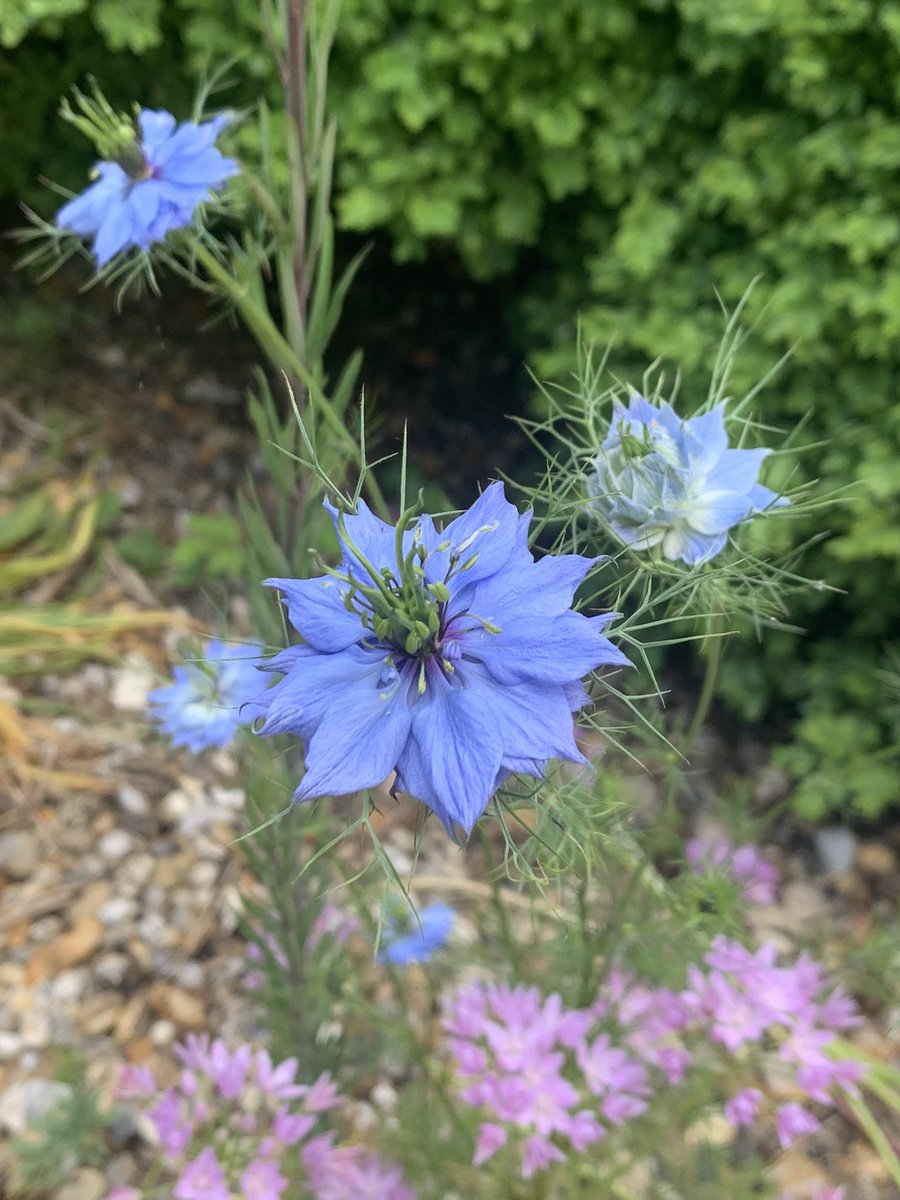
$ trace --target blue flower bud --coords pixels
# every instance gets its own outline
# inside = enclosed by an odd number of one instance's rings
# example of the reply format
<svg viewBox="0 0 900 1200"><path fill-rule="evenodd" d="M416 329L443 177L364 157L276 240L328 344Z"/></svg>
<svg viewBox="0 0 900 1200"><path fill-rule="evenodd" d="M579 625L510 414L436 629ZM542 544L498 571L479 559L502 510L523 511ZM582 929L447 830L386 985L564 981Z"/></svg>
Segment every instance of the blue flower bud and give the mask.
<svg viewBox="0 0 900 1200"><path fill-rule="evenodd" d="M680 419L667 402L656 406L634 394L626 408L617 403L608 431L588 477L589 508L625 545L642 552L657 546L664 557L694 565L712 560L724 547L730 529L753 514L788 502L757 482L763 460L771 452L767 449L729 449L723 405L690 419Z"/></svg>

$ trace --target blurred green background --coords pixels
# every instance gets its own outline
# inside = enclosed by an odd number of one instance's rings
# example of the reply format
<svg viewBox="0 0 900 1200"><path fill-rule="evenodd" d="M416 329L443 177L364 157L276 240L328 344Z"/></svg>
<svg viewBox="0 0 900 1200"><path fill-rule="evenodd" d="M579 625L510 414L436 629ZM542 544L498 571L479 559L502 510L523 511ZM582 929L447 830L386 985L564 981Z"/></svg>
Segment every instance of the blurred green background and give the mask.
<svg viewBox="0 0 900 1200"><path fill-rule="evenodd" d="M760 417L785 431L807 416L801 475L842 496L825 516L797 531L798 538L828 532L804 560L804 571L845 591L811 592L794 614L806 636L775 635L728 656L722 694L739 716L791 731L777 758L798 782L793 800L801 815L876 817L900 799L900 665L896 653L900 541L900 411L894 397L900 358L900 3L881 0L510 0L345 0L332 71L333 101L340 118L336 214L346 235L372 235L399 260L425 260L438 288L481 280L504 299L496 317L514 348L542 378L564 378L573 361L576 317L601 344L613 340L615 373L635 379L660 354L683 370L682 405L688 410L702 399L722 325L716 293L731 307L758 274L750 315L767 309L739 364L739 386L759 378L790 347L794 355L759 401ZM0 193L53 211L39 175L80 189L90 160L85 146L56 116L60 95L93 72L116 104L138 101L186 115L199 78L224 60L238 56L223 104L235 107L279 99L254 0L0 0ZM253 156L253 131L247 123L242 150Z"/></svg>

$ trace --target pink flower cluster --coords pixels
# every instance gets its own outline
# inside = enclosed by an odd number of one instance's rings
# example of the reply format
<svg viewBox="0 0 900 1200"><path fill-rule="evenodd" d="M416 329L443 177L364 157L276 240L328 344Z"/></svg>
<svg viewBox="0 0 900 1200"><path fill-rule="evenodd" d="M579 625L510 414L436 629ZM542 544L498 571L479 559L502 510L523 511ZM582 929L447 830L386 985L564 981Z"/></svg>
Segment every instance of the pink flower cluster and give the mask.
<svg viewBox="0 0 900 1200"><path fill-rule="evenodd" d="M524 1179L605 1137L611 1129L641 1115L657 1091L680 1084L693 1066L711 1067L729 1080L773 1058L781 1065L793 1090L820 1104L831 1103L834 1088L854 1092L864 1069L861 1063L830 1058L826 1047L858 1020L853 1002L838 989L828 990L821 968L804 954L790 966L778 966L772 945L753 952L721 936L714 942L701 967L689 968L689 987L680 993L645 985L626 972L612 970L596 1002L587 1009L567 1009L556 993L544 999L537 988L474 983L457 990L445 1003L444 1025L463 1100L483 1114L474 1154L476 1166L508 1146L519 1154ZM818 1117L794 1099L774 1110L775 1127L782 1147L819 1128ZM746 1085L728 1099L725 1116L736 1126L755 1123L765 1100L761 1089ZM723 1053L710 1060L709 1045L717 1045Z"/></svg>
<svg viewBox="0 0 900 1200"><path fill-rule="evenodd" d="M342 1147L335 1147L333 1134L327 1133L311 1139L303 1148L302 1155L308 1188L316 1200L416 1200L416 1193L404 1182L401 1168L394 1164L385 1164L374 1154L359 1144Z"/></svg>
<svg viewBox="0 0 900 1200"><path fill-rule="evenodd" d="M735 847L726 837L712 839L694 838L689 840L685 847L686 861L696 875L701 875L718 872L732 878L741 885L741 896L745 903L766 906L775 903L780 876L778 870L767 860L759 847L749 844Z"/></svg>
<svg viewBox="0 0 900 1200"><path fill-rule="evenodd" d="M325 1073L311 1085L297 1082L297 1059L291 1058L275 1065L267 1052L242 1045L231 1051L220 1039L192 1035L174 1049L182 1068L177 1085L160 1089L149 1067L123 1067L116 1092L119 1099L143 1101L157 1136L165 1167L177 1177L171 1194L174 1200L229 1200L237 1194L245 1200L279 1200L283 1196L308 1196L317 1200L415 1200L415 1194L403 1184L399 1168L383 1164L361 1146L339 1147L330 1131L312 1134L320 1115L342 1103L332 1079ZM306 1188L299 1194L295 1185L302 1180ZM138 1192L127 1200L140 1200Z"/></svg>
<svg viewBox="0 0 900 1200"><path fill-rule="evenodd" d="M689 988L680 995L695 1023L708 1031L709 1039L721 1045L730 1055L738 1055L748 1044L774 1053L788 1075L788 1081L813 1102L830 1104L832 1088L841 1088L854 1094L865 1067L857 1061L833 1059L825 1052L837 1033L853 1028L859 1021L854 1001L839 989L829 989L820 966L803 953L791 966L778 966L775 948L768 943L751 952L740 943L719 936L704 959L707 970L689 968ZM788 1148L796 1138L819 1129L819 1120L806 1107L793 1101L780 1106L775 1113L776 1130L782 1146ZM726 1105L726 1116L735 1126L754 1123L763 1098L758 1088L743 1088Z"/></svg>
<svg viewBox="0 0 900 1200"><path fill-rule="evenodd" d="M599 1027L615 1002L606 999L592 1009L567 1009L556 993L543 1000L536 988L474 983L457 991L447 1002L444 1021L457 1073L465 1085L460 1095L465 1102L486 1111L491 1118L481 1124L473 1162L480 1165L510 1143L520 1152L523 1179L565 1157L567 1149L579 1152L604 1137L609 1129L643 1113L652 1090L651 1069L657 1066L673 1081L681 1076L687 1063L687 1052L673 1043L667 1005L678 1001L671 993L647 994L642 1010L644 1024L631 1041L626 1037L619 1046Z"/></svg>

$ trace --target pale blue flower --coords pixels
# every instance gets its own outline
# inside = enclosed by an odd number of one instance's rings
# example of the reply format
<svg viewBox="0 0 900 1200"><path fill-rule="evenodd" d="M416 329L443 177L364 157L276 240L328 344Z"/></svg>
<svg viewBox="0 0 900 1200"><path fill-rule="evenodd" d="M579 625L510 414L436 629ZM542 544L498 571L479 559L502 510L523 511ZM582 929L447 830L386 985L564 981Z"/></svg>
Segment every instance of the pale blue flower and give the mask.
<svg viewBox="0 0 900 1200"><path fill-rule="evenodd" d="M261 700L267 711L261 734L294 733L304 740L307 771L295 794L295 801L375 787L396 771L394 790L407 793L432 807L453 837L470 832L496 789L511 772L541 776L550 758L585 762L575 742L572 713L590 701L579 679L598 666L629 662L602 633L615 614L587 617L570 610L574 592L595 560L573 555L534 559L526 546L531 513L520 516L497 482L441 532L426 514L401 535L361 504L354 515L334 515L344 556L335 574L307 580L269 579L267 585L280 589L291 623L304 639L263 664L284 676Z"/></svg>
<svg viewBox="0 0 900 1200"><path fill-rule="evenodd" d="M428 961L435 951L441 949L448 941L455 918L454 910L448 904L437 902L427 906L418 912L418 920L410 912L408 922L389 917L386 921L382 931L381 943L377 957L378 962L399 965Z"/></svg>
<svg viewBox="0 0 900 1200"><path fill-rule="evenodd" d="M729 449L723 404L690 419L681 419L665 401L657 407L635 393L626 407L616 403L608 431L587 481L591 508L621 541L637 551L659 546L663 557L693 565L711 560L724 548L729 530L753 514L788 502L757 481L761 466L770 449Z"/></svg>
<svg viewBox="0 0 900 1200"><path fill-rule="evenodd" d="M148 701L152 715L175 747L187 747L193 754L209 747L223 747L231 741L238 728L253 721L262 711L260 700L266 684L257 667L260 651L254 646L229 645L213 638L206 647L203 661L189 662L174 668L174 683L150 692Z"/></svg>
<svg viewBox="0 0 900 1200"><path fill-rule="evenodd" d="M101 268L117 253L132 246L145 251L173 230L189 226L197 207L239 170L235 161L222 155L213 144L229 118L226 114L198 125L190 122L177 123L169 112L141 109L138 120L140 134L120 161L101 162L95 166L98 181L59 210L56 224L77 234L94 238L93 252Z"/></svg>

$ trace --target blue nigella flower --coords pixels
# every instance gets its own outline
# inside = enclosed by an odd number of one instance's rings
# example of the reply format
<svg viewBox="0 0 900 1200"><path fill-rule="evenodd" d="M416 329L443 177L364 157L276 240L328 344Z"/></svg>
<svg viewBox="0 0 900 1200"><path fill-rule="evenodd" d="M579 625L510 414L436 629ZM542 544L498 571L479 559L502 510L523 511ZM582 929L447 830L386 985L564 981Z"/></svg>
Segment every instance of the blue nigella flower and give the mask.
<svg viewBox="0 0 900 1200"><path fill-rule="evenodd" d="M340 569L323 578L266 580L281 592L292 624L304 639L262 665L285 676L261 700L267 711L261 734L294 733L304 740L307 770L294 796L299 800L375 787L396 771L395 788L428 804L453 836L470 832L497 787L512 771L541 776L551 757L585 762L574 740L572 713L590 701L579 679L602 664L627 665L628 660L602 633L615 614L589 618L570 610L574 592L595 560L575 555L534 559L526 546L531 513L520 516L496 482L465 512L440 531L429 516L402 518L396 529L375 517L362 502L354 516L333 513L343 553Z"/></svg>
<svg viewBox="0 0 900 1200"><path fill-rule="evenodd" d="M93 252L101 268L118 252L133 246L145 251L155 242L162 240L170 231L188 226L198 205L239 170L235 161L222 155L213 144L229 118L226 114L198 125L187 121L178 125L169 112L142 109L138 119L139 133L123 140L116 161L100 162L95 169L100 179L79 196L64 205L57 215L57 225L82 236L94 236Z"/></svg>
<svg viewBox="0 0 900 1200"><path fill-rule="evenodd" d="M399 965L427 961L435 951L440 949L448 942L455 916L454 910L447 904L436 902L425 907L418 914L418 921L409 914L409 920L404 923L389 917L383 928L381 943L377 957L378 962Z"/></svg>
<svg viewBox="0 0 900 1200"><path fill-rule="evenodd" d="M260 701L265 685L257 667L259 651L256 647L229 645L213 638L206 647L203 660L174 667L174 683L150 692L148 700L152 715L175 747L187 747L193 754L209 747L223 747L229 743L240 726L252 722L261 712Z"/></svg>
<svg viewBox="0 0 900 1200"><path fill-rule="evenodd" d="M637 551L659 546L665 558L693 565L711 560L725 546L728 530L754 513L789 502L757 481L762 463L770 449L729 449L723 404L691 419L681 419L665 401L657 407L635 393L626 407L616 403L608 431L587 482L591 506L620 540Z"/></svg>

